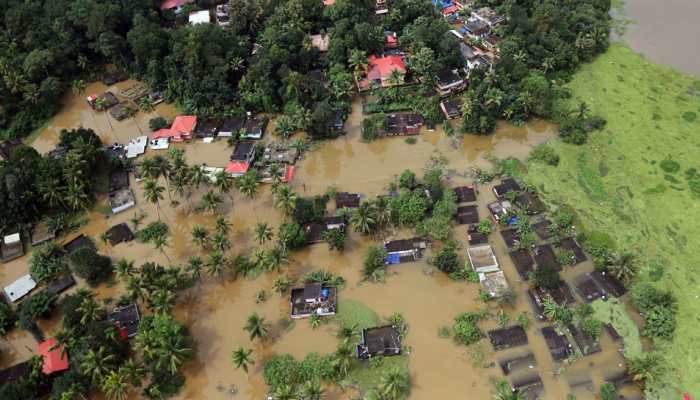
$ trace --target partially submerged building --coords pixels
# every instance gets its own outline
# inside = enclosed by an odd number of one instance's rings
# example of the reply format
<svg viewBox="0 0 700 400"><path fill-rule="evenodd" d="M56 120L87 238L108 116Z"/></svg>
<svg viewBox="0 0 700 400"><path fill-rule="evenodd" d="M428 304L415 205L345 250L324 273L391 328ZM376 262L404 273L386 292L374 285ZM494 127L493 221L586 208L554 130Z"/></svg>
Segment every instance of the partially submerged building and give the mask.
<svg viewBox="0 0 700 400"><path fill-rule="evenodd" d="M263 150L262 161L266 163L294 164L299 157L300 153L298 149L293 147L289 147L282 145L272 145L267 147Z"/></svg>
<svg viewBox="0 0 700 400"><path fill-rule="evenodd" d="M519 371L525 369L532 369L537 366L537 362L535 358L533 353L529 352L522 355L517 355L504 358L499 360L499 365L504 375L507 375L514 371Z"/></svg>
<svg viewBox="0 0 700 400"><path fill-rule="evenodd" d="M48 294L53 295L57 295L67 290L76 285L75 278L70 274L58 279L50 284L45 290Z"/></svg>
<svg viewBox="0 0 700 400"><path fill-rule="evenodd" d="M425 239L418 237L413 238L388 241L384 241L384 248L387 253L385 260L385 264L397 264L399 263L415 261L421 258L423 252L427 247L427 242Z"/></svg>
<svg viewBox="0 0 700 400"><path fill-rule="evenodd" d="M416 135L420 133L420 130L423 124L423 119L419 114L409 113L388 114L385 119L385 134L388 136L393 136Z"/></svg>
<svg viewBox="0 0 700 400"><path fill-rule="evenodd" d="M130 188L126 188L109 193L109 202L112 213L115 214L119 213L135 206L135 196Z"/></svg>
<svg viewBox="0 0 700 400"><path fill-rule="evenodd" d="M453 119L461 117L462 113L462 100L458 96L454 98L447 99L440 101L440 108L444 115L446 119Z"/></svg>
<svg viewBox="0 0 700 400"><path fill-rule="evenodd" d="M505 292L508 291L509 287L507 280L503 271L499 271L487 273L478 273L480 284L484 292L488 294L492 298L498 298L502 297Z"/></svg>
<svg viewBox="0 0 700 400"><path fill-rule="evenodd" d="M392 356L401 354L401 336L399 331L394 325L387 325L385 326L363 329L361 333L360 342L356 347L356 352L358 359L365 360L379 356Z"/></svg>
<svg viewBox="0 0 700 400"><path fill-rule="evenodd" d="M76 237L67 243L63 245L65 251L69 254L73 253L79 249L84 247L91 248L96 251L95 243L85 235L81 234Z"/></svg>
<svg viewBox="0 0 700 400"><path fill-rule="evenodd" d="M524 281L528 280L531 272L533 271L534 261L530 253L527 249L518 249L513 251L509 252L510 257L520 278Z"/></svg>
<svg viewBox="0 0 700 400"><path fill-rule="evenodd" d="M182 142L191 140L195 132L197 125L197 116L188 116L176 116L170 128L165 128L155 131L151 137L153 139L162 139L166 138L174 142Z"/></svg>
<svg viewBox="0 0 700 400"><path fill-rule="evenodd" d="M290 296L291 318L296 319L309 317L313 314L320 316L324 316L335 315L337 308L337 288L333 286L323 285L317 282L306 283L303 288L292 288Z"/></svg>
<svg viewBox="0 0 700 400"><path fill-rule="evenodd" d="M268 124L269 120L264 117L254 117L246 120L244 124L242 129L243 129L241 137L244 139L253 139L257 140L262 138L264 134Z"/></svg>
<svg viewBox="0 0 700 400"><path fill-rule="evenodd" d="M132 304L116 307L112 312L108 314L107 318L116 326L120 333L122 339L126 340L136 336L140 322L140 316L138 308L136 304L132 303Z"/></svg>
<svg viewBox="0 0 700 400"><path fill-rule="evenodd" d="M120 243L131 242L134 238L134 234L126 223L121 223L114 226L107 230L105 234L111 246L114 246Z"/></svg>
<svg viewBox="0 0 700 400"><path fill-rule="evenodd" d="M455 94L461 91L465 88L465 80L458 74L457 70L445 70L439 71L436 75L436 89L439 95L444 96L448 96L452 94Z"/></svg>
<svg viewBox="0 0 700 400"><path fill-rule="evenodd" d="M552 235L550 229L550 223L547 219L542 216L535 216L531 222L531 226L533 230L536 234L541 240L545 240L550 239Z"/></svg>
<svg viewBox="0 0 700 400"><path fill-rule="evenodd" d="M37 285L36 281L28 274L26 274L5 287L3 289L4 294L10 302L15 302L25 296L34 289Z"/></svg>
<svg viewBox="0 0 700 400"><path fill-rule="evenodd" d="M128 104L124 103L119 103L109 109L109 113L115 120L120 121L131 117L137 113L137 109Z"/></svg>
<svg viewBox="0 0 700 400"><path fill-rule="evenodd" d="M0 248L0 255L3 262L8 262L24 255L24 249L23 244L20 233L19 232L4 236Z"/></svg>
<svg viewBox="0 0 700 400"><path fill-rule="evenodd" d="M467 253L469 261L474 271L478 273L483 273L496 272L500 270L499 265L492 247L487 244L485 245L475 246L467 249Z"/></svg>
<svg viewBox="0 0 700 400"><path fill-rule="evenodd" d="M131 140L127 146L127 150L126 157L128 159L134 158L140 155L145 153L146 148L148 141L148 136L140 136L132 140Z"/></svg>
<svg viewBox="0 0 700 400"><path fill-rule="evenodd" d="M507 218L512 210L512 204L508 201L504 200L502 201L498 201L490 203L487 206L495 222L499 223L503 218Z"/></svg>
<svg viewBox="0 0 700 400"><path fill-rule="evenodd" d="M535 400L541 398L541 395L544 391L544 386L540 376L537 372L530 372L530 373L520 376L512 378L512 385L513 391L520 393L523 399L528 400Z"/></svg>
<svg viewBox="0 0 700 400"><path fill-rule="evenodd" d="M359 207L361 199L361 195L356 193L338 192L335 197L335 201L336 209L349 208L355 208Z"/></svg>
<svg viewBox="0 0 700 400"><path fill-rule="evenodd" d="M226 173L234 177L240 177L246 173L252 165L255 160L257 153L257 147L255 143L251 141L242 141L237 143L231 156L230 161L225 168Z"/></svg>
<svg viewBox="0 0 700 400"><path fill-rule="evenodd" d="M207 119L203 119L198 121L196 125L195 132L196 137L201 138L212 138L217 136L218 128L218 121L214 119L209 118Z"/></svg>
<svg viewBox="0 0 700 400"><path fill-rule="evenodd" d="M364 75L357 83L359 91L364 91L376 88L388 87L400 85L404 84L404 77L407 73L407 69L403 58L399 55L378 56L372 55L368 58L368 66Z"/></svg>
<svg viewBox="0 0 700 400"><path fill-rule="evenodd" d="M461 206L457 208L455 215L453 218L457 224L476 224L479 222L478 207L477 205L467 205L465 206Z"/></svg>
<svg viewBox="0 0 700 400"><path fill-rule="evenodd" d="M561 280L556 288L547 290L540 288L533 288L528 290L528 296L535 315L538 319L543 320L545 319L544 310L544 299L549 298L555 302L558 306L568 306L572 305L576 302L571 289L567 283Z"/></svg>
<svg viewBox="0 0 700 400"><path fill-rule="evenodd" d="M536 263L538 267L547 266L552 268L557 271L561 271L562 267L555 254L553 249L551 245L546 244L542 245L535 246L534 251L534 258Z"/></svg>
<svg viewBox="0 0 700 400"><path fill-rule="evenodd" d="M577 326L573 324L568 324L567 328L570 332L577 346L583 355L586 356L596 353L601 352L601 348L600 343L587 335Z"/></svg>
<svg viewBox="0 0 700 400"><path fill-rule="evenodd" d="M45 219L40 221L33 227L31 235L31 242L32 246L37 246L42 244L48 241L55 239L56 235L54 230L49 223L49 221Z"/></svg>
<svg viewBox="0 0 700 400"><path fill-rule="evenodd" d="M494 186L493 191L496 196L499 200L503 200L508 192L520 192L522 189L515 179L511 178L507 178L502 180L500 184Z"/></svg>
<svg viewBox="0 0 700 400"><path fill-rule="evenodd" d="M323 241L323 234L330 229L337 229L344 232L346 228L346 222L343 216L335 216L333 217L326 217L321 221L315 221L307 223L303 227L307 243L310 244L318 243Z"/></svg>
<svg viewBox="0 0 700 400"><path fill-rule="evenodd" d="M457 187L453 189L456 196L457 203L474 202L477 200L475 187L472 185L463 186Z"/></svg>
<svg viewBox="0 0 700 400"><path fill-rule="evenodd" d="M557 333L554 327L545 327L541 329L541 333L549 349L551 355L554 361L561 361L573 354L573 349L566 336Z"/></svg>
<svg viewBox="0 0 700 400"><path fill-rule="evenodd" d="M495 329L487 332L489 338L493 348L497 351L509 348L521 346L529 344L525 329L518 325L517 325L506 328Z"/></svg>
<svg viewBox="0 0 700 400"><path fill-rule="evenodd" d="M561 249L573 252L573 257L572 264L578 264L586 261L587 257L581 247L573 237L568 237L560 240L559 245Z"/></svg>
<svg viewBox="0 0 700 400"><path fill-rule="evenodd" d="M591 273L586 273L575 278L574 282L576 290L586 303L590 303L598 299L605 299L607 298L605 290L594 280Z"/></svg>
<svg viewBox="0 0 700 400"><path fill-rule="evenodd" d="M544 212L546 208L543 202L539 198L536 193L528 190L518 194L515 198L515 204L520 208L526 211L527 214L531 215L538 214Z"/></svg>
<svg viewBox="0 0 700 400"><path fill-rule="evenodd" d="M42 359L42 373L45 375L49 375L69 369L69 361L67 352L64 349L62 344L59 344L55 338L49 338L38 345L38 352Z"/></svg>
<svg viewBox="0 0 700 400"><path fill-rule="evenodd" d="M125 169L121 168L113 168L109 174L109 192L120 190L129 187L129 180L128 173Z"/></svg>
<svg viewBox="0 0 700 400"><path fill-rule="evenodd" d="M597 271L593 271L591 275L594 281L596 282L598 286L604 290L606 294L609 294L615 297L620 297L624 295L627 291L623 283L609 273Z"/></svg>
<svg viewBox="0 0 700 400"><path fill-rule="evenodd" d="M115 95L111 92L108 91L99 95L91 94L86 97L86 101L91 108L97 111L104 111L109 109L119 104L119 101Z"/></svg>
<svg viewBox="0 0 700 400"><path fill-rule="evenodd" d="M520 237L516 229L506 229L500 231L500 235L501 235L505 243L508 248L512 248L516 246L520 243Z"/></svg>

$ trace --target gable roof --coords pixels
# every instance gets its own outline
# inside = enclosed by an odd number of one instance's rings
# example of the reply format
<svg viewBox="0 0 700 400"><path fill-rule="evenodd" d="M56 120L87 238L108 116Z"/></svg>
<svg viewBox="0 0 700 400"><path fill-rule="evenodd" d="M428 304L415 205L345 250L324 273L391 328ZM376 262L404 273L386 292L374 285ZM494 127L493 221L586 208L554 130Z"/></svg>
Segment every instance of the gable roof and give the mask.
<svg viewBox="0 0 700 400"><path fill-rule="evenodd" d="M406 72L406 67L404 61L400 56L394 55L382 57L377 57L373 55L368 58L369 64L367 71L367 78L372 80L383 79L387 79L395 69L404 75Z"/></svg>
<svg viewBox="0 0 700 400"><path fill-rule="evenodd" d="M185 4L192 2L191 0L165 0L160 6L161 11L162 10L166 10L180 7L184 5Z"/></svg>
<svg viewBox="0 0 700 400"><path fill-rule="evenodd" d="M67 354L62 354L63 345L56 346L57 343L55 338L50 338L39 344L38 351L43 359L43 363L42 372L46 375L50 375L50 374L68 369L69 363Z"/></svg>
<svg viewBox="0 0 700 400"><path fill-rule="evenodd" d="M193 132L197 122L197 116L177 116L174 120L170 129L180 133L189 133Z"/></svg>
<svg viewBox="0 0 700 400"><path fill-rule="evenodd" d="M230 161L226 166L224 170L225 170L226 173L231 174L244 174L248 171L249 167L248 163L244 161Z"/></svg>

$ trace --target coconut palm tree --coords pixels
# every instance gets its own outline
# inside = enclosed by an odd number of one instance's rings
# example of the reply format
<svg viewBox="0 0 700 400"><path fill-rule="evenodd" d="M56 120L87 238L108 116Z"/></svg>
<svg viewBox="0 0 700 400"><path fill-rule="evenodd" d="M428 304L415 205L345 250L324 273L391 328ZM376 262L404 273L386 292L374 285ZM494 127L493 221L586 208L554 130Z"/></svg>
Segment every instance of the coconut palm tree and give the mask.
<svg viewBox="0 0 700 400"><path fill-rule="evenodd" d="M272 239L273 233L271 228L266 222L257 223L255 230L255 236L260 245L262 245L266 242Z"/></svg>
<svg viewBox="0 0 700 400"><path fill-rule="evenodd" d="M266 337L269 329L266 322L265 323L265 318L261 316L254 311L247 319L246 325L244 326L244 330L250 334L250 340L254 340L256 338L262 339Z"/></svg>
<svg viewBox="0 0 700 400"><path fill-rule="evenodd" d="M150 113L151 112L155 109L155 105L153 101L149 96L144 96L138 101L138 105L141 110L146 113Z"/></svg>
<svg viewBox="0 0 700 400"><path fill-rule="evenodd" d="M410 389L410 377L406 371L397 367L392 369L386 374L382 378L379 385L379 390L385 400L398 400L408 393Z"/></svg>
<svg viewBox="0 0 700 400"><path fill-rule="evenodd" d="M91 378L93 384L97 384L103 381L104 377L113 369L114 364L116 361L116 356L113 354L107 354L106 348L101 345L97 351L93 349L88 350L80 364L83 373Z"/></svg>
<svg viewBox="0 0 700 400"><path fill-rule="evenodd" d="M233 205L233 195L232 191L234 187L234 182L229 174L222 170L215 174L214 181L214 185L220 194L225 195L224 194L228 195Z"/></svg>
<svg viewBox="0 0 700 400"><path fill-rule="evenodd" d="M353 352L351 346L347 343L341 342L341 343L334 354L333 359L333 364L339 376L344 377L346 376L351 365L353 358Z"/></svg>
<svg viewBox="0 0 700 400"><path fill-rule="evenodd" d="M163 194L165 188L159 185L155 180L151 178L147 178L144 182L144 196L147 201L155 205L156 207L158 218L160 221L159 206L159 202L164 199Z"/></svg>
<svg viewBox="0 0 700 400"><path fill-rule="evenodd" d="M252 365L256 363L250 358L252 351L253 350L240 347L234 351L233 350L232 357L232 362L234 366L238 369L243 369L247 374L249 365Z"/></svg>
<svg viewBox="0 0 700 400"><path fill-rule="evenodd" d="M141 176L145 178L157 179L159 176L159 167L154 157L150 157L142 160L138 166L138 171Z"/></svg>
<svg viewBox="0 0 700 400"><path fill-rule="evenodd" d="M320 381L313 379L305 382L301 388L300 393L301 399L306 400L322 400L324 396L324 390L321 385Z"/></svg>
<svg viewBox="0 0 700 400"><path fill-rule="evenodd" d="M275 400L293 400L295 397L295 392L293 387L287 384L284 384L277 386L273 394Z"/></svg>
<svg viewBox="0 0 700 400"><path fill-rule="evenodd" d="M42 200L46 202L49 206L51 208L64 204L63 188L59 179L48 179L40 183L42 196Z"/></svg>
<svg viewBox="0 0 700 400"><path fill-rule="evenodd" d="M190 170L190 183L198 190L201 185L207 185L211 183L211 181L203 169L201 165L193 165Z"/></svg>
<svg viewBox="0 0 700 400"><path fill-rule="evenodd" d="M296 99L300 98L302 94L302 90L304 83L304 76L296 71L292 71L284 78L285 90L285 94L287 98Z"/></svg>
<svg viewBox="0 0 700 400"><path fill-rule="evenodd" d="M161 252L166 258L169 262L171 261L168 255L165 251L165 248L170 246L169 245L167 236L167 232L159 232L156 236L152 238L152 242L155 248Z"/></svg>
<svg viewBox="0 0 700 400"><path fill-rule="evenodd" d="M231 248L231 242L226 235L221 233L222 232L218 232L212 237L211 241L213 248L223 252Z"/></svg>
<svg viewBox="0 0 700 400"><path fill-rule="evenodd" d="M389 202L386 197L382 196L375 199L372 205L374 210L374 214L376 218L376 224L379 229L383 231L390 225L391 219L391 211L390 207Z"/></svg>
<svg viewBox="0 0 700 400"><path fill-rule="evenodd" d="M205 193L200 202L200 207L205 211L209 212L213 214L215 213L222 202L221 197L212 190L210 190L206 193Z"/></svg>
<svg viewBox="0 0 700 400"><path fill-rule="evenodd" d="M355 79L359 79L360 76L365 73L369 65L367 57L365 52L357 49L351 49L350 56L348 62L349 66L353 69Z"/></svg>
<svg viewBox="0 0 700 400"><path fill-rule="evenodd" d="M623 253L612 257L612 258L607 267L608 270L614 277L627 283L632 281L636 275L637 269L634 255L630 253Z"/></svg>
<svg viewBox="0 0 700 400"><path fill-rule="evenodd" d="M82 300L78 308L77 309L81 314L80 324L84 326L92 322L101 320L103 316L102 311L99 305L96 301L93 296L85 296Z"/></svg>
<svg viewBox="0 0 700 400"><path fill-rule="evenodd" d="M296 194L292 191L290 187L285 185L280 188L277 193L275 200L275 205L278 209L282 210L285 216L291 215L294 210L296 206Z"/></svg>
<svg viewBox="0 0 700 400"><path fill-rule="evenodd" d="M192 228L191 232L192 242L199 246L203 251L206 250L209 239L209 233L207 229L203 226L197 225Z"/></svg>
<svg viewBox="0 0 700 400"><path fill-rule="evenodd" d="M85 185L80 181L78 177L72 177L69 182L65 189L64 194L64 202L73 210L85 209L89 201L89 197L85 191Z"/></svg>
<svg viewBox="0 0 700 400"><path fill-rule="evenodd" d="M219 234L224 235L228 235L230 232L232 224L224 217L222 216L218 216L215 222L215 229Z"/></svg>
<svg viewBox="0 0 700 400"><path fill-rule="evenodd" d="M215 250L210 253L206 263L209 275L221 275L224 271L227 264L227 261L223 252L219 250Z"/></svg>
<svg viewBox="0 0 700 400"><path fill-rule="evenodd" d="M257 170L250 170L241 177L236 181L237 188L241 193L251 199L253 199L257 195L258 191L259 183L259 178Z"/></svg>
<svg viewBox="0 0 700 400"><path fill-rule="evenodd" d="M377 226L377 219L375 210L370 202L365 201L353 212L350 218L350 224L355 230L355 231L365 235L369 234L375 231Z"/></svg>
<svg viewBox="0 0 700 400"><path fill-rule="evenodd" d="M163 314L169 313L175 303L176 297L174 292L170 290L162 288L160 288L154 291L153 296L151 303L151 307L154 312Z"/></svg>
<svg viewBox="0 0 700 400"><path fill-rule="evenodd" d="M129 393L129 386L127 380L127 378L121 369L117 371L110 371L103 381L101 386L102 390L110 400L127 400Z"/></svg>
<svg viewBox="0 0 700 400"><path fill-rule="evenodd" d="M164 340L160 343L160 348L158 360L156 364L157 368L167 367L169 372L173 375L177 373L180 367L184 362L185 360L189 358L192 352L191 348L187 347L183 344L181 335L172 335L172 336Z"/></svg>
<svg viewBox="0 0 700 400"><path fill-rule="evenodd" d="M125 376L128 381L135 387L139 387L140 386L145 375L145 369L132 358L129 358L119 369Z"/></svg>
<svg viewBox="0 0 700 400"><path fill-rule="evenodd" d="M289 259L287 257L287 252L281 247L278 246L274 248L264 252L262 259L263 264L266 270L270 271L274 269L279 271L280 267L289 263Z"/></svg>
<svg viewBox="0 0 700 400"><path fill-rule="evenodd" d="M120 279L125 280L129 277L134 275L136 271L133 261L129 261L123 258L119 260L115 263L115 268L117 275Z"/></svg>
<svg viewBox="0 0 700 400"><path fill-rule="evenodd" d="M188 258L186 270L190 272L192 280L197 281L201 281L202 277L202 274L204 266L204 262L200 257L196 256L192 256Z"/></svg>

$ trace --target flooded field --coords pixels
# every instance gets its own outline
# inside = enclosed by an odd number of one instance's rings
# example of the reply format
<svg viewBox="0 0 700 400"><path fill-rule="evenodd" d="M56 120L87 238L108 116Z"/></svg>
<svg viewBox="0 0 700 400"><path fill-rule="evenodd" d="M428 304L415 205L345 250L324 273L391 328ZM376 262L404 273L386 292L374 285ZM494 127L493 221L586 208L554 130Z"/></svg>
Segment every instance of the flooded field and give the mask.
<svg viewBox="0 0 700 400"><path fill-rule="evenodd" d="M700 35L700 27L695 18L689 17L700 15L700 2L693 0L668 0L664 1L644 0L625 0L624 5L625 17L631 20L622 38L634 50L643 54L653 62L670 66L683 72L700 77L700 43L697 39Z"/></svg>
<svg viewBox="0 0 700 400"><path fill-rule="evenodd" d="M490 379L503 377L497 363L500 358L526 351L533 352L545 387L544 399L561 400L574 391L578 399L593 399L594 395L585 384L572 391L570 383L591 381L596 390L607 374L624 370L617 343L603 333L601 353L578 360L571 366L554 365L538 328L544 325L534 321L528 331L529 346L494 353L486 339L471 347L458 346L450 339L439 338L438 329L452 325L456 314L483 309L484 303L478 298L479 284L452 281L424 261L390 266L385 284L362 282L361 269L366 248L381 239L364 238L351 231L344 253L331 252L324 243L313 245L291 255L289 264L281 272L294 277L322 268L344 277L347 283L339 294L341 310L345 299L363 303L383 317L399 311L405 318L410 328L405 343L410 351L409 360L412 382L411 399L485 399L490 397ZM265 273L255 279L211 278L180 294L175 312L177 318L188 326L197 343L195 359L185 366L186 384L179 399L262 399L267 391L261 374L264 360L275 354L289 353L300 360L309 352L328 353L335 350L339 340L333 335L335 324L324 324L313 330L305 319L296 321L291 329L284 329L278 321L289 318L289 299L273 292L272 285L276 273ZM496 134L488 136L465 136L463 140L449 138L439 129L421 134L413 146L400 138L380 140L369 144L360 141L361 108L356 104L348 122L346 136L321 144L297 164L298 172L292 185L301 196L321 194L331 185L369 197L386 192L386 188L404 169L412 169L419 174L432 155L439 153L448 160L450 185L471 183L470 168L488 166L485 156L525 158L531 148L555 136L554 126L539 121L522 127L500 126ZM190 241L190 230L196 225L212 226L215 217L191 211L201 192L175 206L162 201L160 216L170 226L171 236L166 256L151 246L133 242L110 247L98 241L99 235L114 224L128 221L137 212L147 213L141 227L157 218L155 207L143 200L141 186L131 180L138 207L108 218L99 213L90 214L90 222L79 231L92 237L102 252L115 258L125 257L140 263L151 261L167 264L182 264L199 250ZM149 114L117 123L103 113L93 113L80 96L69 96L65 107L33 144L41 153L51 150L56 143L58 130L80 126L95 128L105 142L126 141L147 131ZM255 248L253 230L257 222L267 222L276 228L283 216L273 207L269 189L263 188L253 201L236 193L232 201L226 195L221 210L233 225L233 254L250 254ZM512 321L522 312L531 312L526 296L527 282L521 282L511 262L501 235L492 233L490 240L510 284L519 295L514 309L505 309ZM231 153L223 140L208 145L198 142L181 145L189 162L223 166ZM1 346L4 355L3 367L27 358L35 351L36 343L26 332L15 330ZM271 341L251 342L243 328L246 318L254 310L273 324ZM248 374L233 367L230 360L231 351L240 346L252 348L255 362ZM0 282L4 285L28 272L28 255L3 266L0 272ZM479 188L478 209L481 219L488 217L487 203L496 199L489 186ZM593 268L590 261L564 271L563 276L568 280ZM102 286L96 289L100 299L117 298L121 288ZM462 262L465 257L466 227L454 226L452 237L462 243ZM327 399L347 399L357 394L334 389L327 391ZM171 118L177 112L172 106L160 105L153 114ZM56 317L40 325L49 333L58 326ZM263 289L271 295L267 301L257 304L255 295ZM496 319L492 318L481 325L483 331L497 327ZM92 84L86 92L105 90L101 84ZM497 315L499 308L491 303L491 312ZM396 237L406 237L410 232L401 232Z"/></svg>

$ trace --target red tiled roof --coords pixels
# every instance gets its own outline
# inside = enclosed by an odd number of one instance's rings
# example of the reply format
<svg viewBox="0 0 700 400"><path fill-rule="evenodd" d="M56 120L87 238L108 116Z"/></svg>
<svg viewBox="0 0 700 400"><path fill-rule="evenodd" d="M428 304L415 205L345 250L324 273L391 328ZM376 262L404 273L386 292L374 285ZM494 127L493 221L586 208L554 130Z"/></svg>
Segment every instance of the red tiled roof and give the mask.
<svg viewBox="0 0 700 400"><path fill-rule="evenodd" d="M68 369L69 365L68 356L62 353L63 346L60 345L53 348L56 344L56 338L50 338L39 344L38 351L43 359L43 363L42 372L46 375L50 375L50 374Z"/></svg>
<svg viewBox="0 0 700 400"><path fill-rule="evenodd" d="M182 133L190 134L193 132L197 122L197 116L176 116L172 124L171 129L177 132Z"/></svg>
<svg viewBox="0 0 700 400"><path fill-rule="evenodd" d="M397 37L395 33L393 32L386 34L386 40L387 44L396 44L397 42Z"/></svg>
<svg viewBox="0 0 700 400"><path fill-rule="evenodd" d="M180 136L179 132L173 130L168 128L163 128L165 129L160 129L154 132L151 139L173 138L177 136L179 137Z"/></svg>
<svg viewBox="0 0 700 400"><path fill-rule="evenodd" d="M247 172L249 168L249 164L247 162L241 161L231 161L226 165L225 170L225 172L229 174L241 175L246 173Z"/></svg>
<svg viewBox="0 0 700 400"><path fill-rule="evenodd" d="M287 183L291 182L293 179L295 172L295 166L291 165L286 167L285 172L284 182Z"/></svg>
<svg viewBox="0 0 700 400"><path fill-rule="evenodd" d="M166 10L176 8L188 3L188 0L165 0L160 6L161 11L162 10Z"/></svg>
<svg viewBox="0 0 700 400"><path fill-rule="evenodd" d="M326 6L329 6L335 4L335 0L323 0L323 4Z"/></svg>
<svg viewBox="0 0 700 400"><path fill-rule="evenodd" d="M397 70L402 73L406 73L406 68L405 64L400 56L395 55L383 57L377 57L373 55L368 58L369 64L366 77L371 80L382 79L386 79L391 75L392 71Z"/></svg>
<svg viewBox="0 0 700 400"><path fill-rule="evenodd" d="M458 11L460 9L455 5L451 5L447 7L442 9L443 16L444 15L449 15L454 13Z"/></svg>

